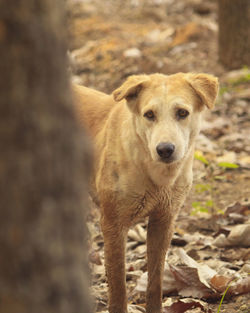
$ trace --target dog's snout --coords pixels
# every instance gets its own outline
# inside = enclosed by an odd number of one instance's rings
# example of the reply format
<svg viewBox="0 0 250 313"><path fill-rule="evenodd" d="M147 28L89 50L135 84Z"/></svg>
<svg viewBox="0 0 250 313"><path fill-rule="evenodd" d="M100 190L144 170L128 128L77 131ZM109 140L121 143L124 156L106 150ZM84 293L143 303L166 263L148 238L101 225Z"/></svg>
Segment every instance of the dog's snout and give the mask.
<svg viewBox="0 0 250 313"><path fill-rule="evenodd" d="M157 145L156 150L159 156L164 159L169 159L172 155L175 149L175 147L172 143L168 143L162 142Z"/></svg>

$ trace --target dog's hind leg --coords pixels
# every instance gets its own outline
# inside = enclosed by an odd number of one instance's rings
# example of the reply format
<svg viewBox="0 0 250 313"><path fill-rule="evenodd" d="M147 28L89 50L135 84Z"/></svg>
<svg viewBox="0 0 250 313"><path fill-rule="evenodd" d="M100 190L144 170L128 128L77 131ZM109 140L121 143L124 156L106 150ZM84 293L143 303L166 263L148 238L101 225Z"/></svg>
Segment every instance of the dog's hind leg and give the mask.
<svg viewBox="0 0 250 313"><path fill-rule="evenodd" d="M148 277L147 298L146 313L158 313L162 312L162 283L164 267L166 252L171 240L173 228L173 222L174 218L165 210L161 210L152 213L149 217L147 236Z"/></svg>
<svg viewBox="0 0 250 313"><path fill-rule="evenodd" d="M103 217L101 222L104 239L105 266L108 281L109 289L109 313L126 313L127 311L126 281L125 266L125 249L127 234L127 230L123 229L121 225L117 223L115 224L111 223L108 218Z"/></svg>

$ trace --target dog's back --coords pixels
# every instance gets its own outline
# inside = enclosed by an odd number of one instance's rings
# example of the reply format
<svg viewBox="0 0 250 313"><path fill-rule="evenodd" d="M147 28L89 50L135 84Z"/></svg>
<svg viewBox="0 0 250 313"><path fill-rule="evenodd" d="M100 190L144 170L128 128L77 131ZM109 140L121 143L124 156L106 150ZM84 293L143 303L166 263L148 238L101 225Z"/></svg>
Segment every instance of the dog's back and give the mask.
<svg viewBox="0 0 250 313"><path fill-rule="evenodd" d="M80 123L84 125L87 131L92 137L96 137L97 133L102 129L104 124L107 119L110 112L115 104L113 97L104 93L82 86L76 85L72 85L73 92L76 115Z"/></svg>

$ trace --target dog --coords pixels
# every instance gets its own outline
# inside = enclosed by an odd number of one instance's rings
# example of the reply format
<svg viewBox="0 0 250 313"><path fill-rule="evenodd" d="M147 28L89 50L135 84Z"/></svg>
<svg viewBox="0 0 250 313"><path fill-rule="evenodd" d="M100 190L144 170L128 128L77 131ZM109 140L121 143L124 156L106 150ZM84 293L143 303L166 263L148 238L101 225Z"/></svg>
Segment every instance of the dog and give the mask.
<svg viewBox="0 0 250 313"><path fill-rule="evenodd" d="M101 211L101 226L104 238L104 245L105 265L109 288L109 313L127 313L127 305L125 265L125 248L127 234L129 227L144 217L148 217L147 242L147 257L148 283L146 297L146 313L162 313L162 281L166 252L170 244L175 220L191 187L192 181L192 167L195 141L200 129L202 111L206 108L212 109L218 93L218 80L214 76L206 74L180 73L167 76L157 73L149 75L132 75L117 89L110 95L81 86L73 86L73 93L77 118L94 140L94 167L90 185L93 198L99 204Z"/></svg>

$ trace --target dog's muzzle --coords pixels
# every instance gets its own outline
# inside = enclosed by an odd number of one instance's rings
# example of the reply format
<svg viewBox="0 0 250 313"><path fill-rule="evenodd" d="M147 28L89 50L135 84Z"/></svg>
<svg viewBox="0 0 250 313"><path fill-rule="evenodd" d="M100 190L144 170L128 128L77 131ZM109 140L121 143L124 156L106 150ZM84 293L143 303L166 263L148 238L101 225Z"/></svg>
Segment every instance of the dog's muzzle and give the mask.
<svg viewBox="0 0 250 313"><path fill-rule="evenodd" d="M172 157L175 150L175 146L171 143L168 143L162 142L158 144L156 148L157 153L160 157L160 160L164 162L168 163L172 161L173 161L173 157Z"/></svg>

